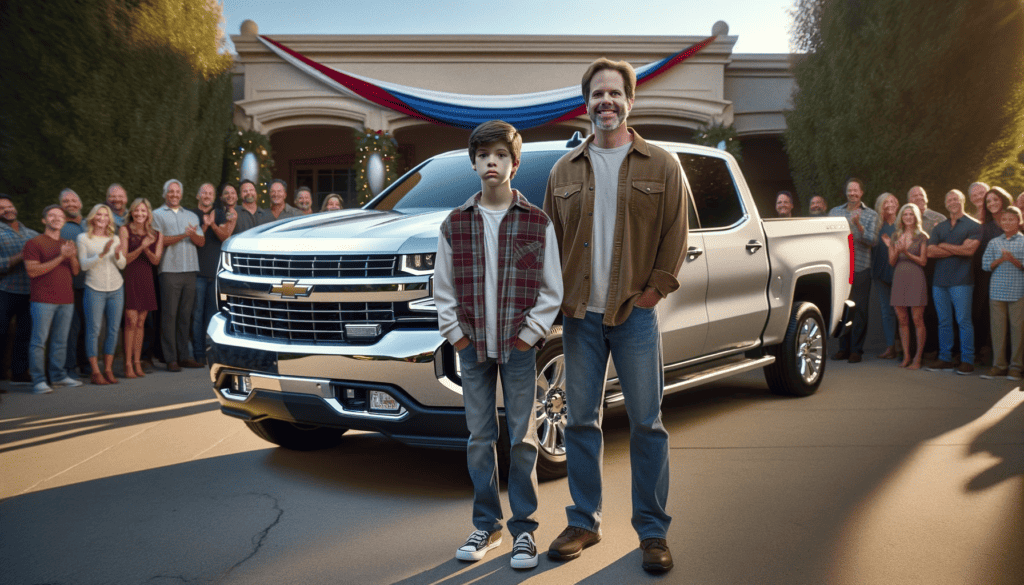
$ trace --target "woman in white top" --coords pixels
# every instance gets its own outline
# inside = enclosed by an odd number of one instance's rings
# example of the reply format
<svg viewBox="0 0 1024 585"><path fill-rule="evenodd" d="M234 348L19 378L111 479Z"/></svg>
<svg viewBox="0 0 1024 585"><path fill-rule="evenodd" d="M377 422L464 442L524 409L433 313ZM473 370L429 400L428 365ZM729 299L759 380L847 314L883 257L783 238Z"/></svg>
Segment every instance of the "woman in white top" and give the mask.
<svg viewBox="0 0 1024 585"><path fill-rule="evenodd" d="M115 227L110 209L104 204L97 204L92 209L86 219L87 230L78 236L77 241L79 260L82 270L86 273L83 303L86 320L86 353L92 370L91 379L93 384L100 385L117 383L112 366L124 304L123 279L119 271L126 265L126 245L115 233ZM97 357L99 330L105 314L107 325L104 346L104 372L100 371Z"/></svg>

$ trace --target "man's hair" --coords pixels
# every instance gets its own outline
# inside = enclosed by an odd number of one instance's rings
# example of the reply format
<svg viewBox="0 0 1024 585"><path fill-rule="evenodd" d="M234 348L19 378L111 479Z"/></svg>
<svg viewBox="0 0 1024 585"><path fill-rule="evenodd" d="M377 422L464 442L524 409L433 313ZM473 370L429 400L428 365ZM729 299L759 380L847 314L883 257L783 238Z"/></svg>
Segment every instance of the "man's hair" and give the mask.
<svg viewBox="0 0 1024 585"><path fill-rule="evenodd" d="M844 193L851 183L857 183L863 193L865 190L864 182L860 179L855 177L851 177L846 180L844 187Z"/></svg>
<svg viewBox="0 0 1024 585"><path fill-rule="evenodd" d="M258 190L255 183L252 181L248 179L243 179L240 183L238 187L239 194L241 190L241 189L245 184L249 184L253 186L254 190Z"/></svg>
<svg viewBox="0 0 1024 585"><path fill-rule="evenodd" d="M1018 223L1024 222L1024 214L1021 209L1015 206L1010 206L1003 209L1004 213L1010 213L1016 216L1018 220Z"/></svg>
<svg viewBox="0 0 1024 585"><path fill-rule="evenodd" d="M183 194L184 192L183 186L180 180L174 179L169 179L164 183L162 191L162 195L164 199L166 199L169 188L171 184L177 183L179 187L182 191Z"/></svg>
<svg viewBox="0 0 1024 585"><path fill-rule="evenodd" d="M475 155L478 148L485 145L503 141L508 147L513 160L512 178L514 177L517 169L515 167L520 161L522 142L522 137L515 127L505 121L493 120L481 124L474 129L470 136L468 153L471 160L475 165Z"/></svg>
<svg viewBox="0 0 1024 585"><path fill-rule="evenodd" d="M196 192L197 199L204 187L208 185L215 190L215 198L216 196L216 188L212 182L203 182L199 187Z"/></svg>
<svg viewBox="0 0 1024 585"><path fill-rule="evenodd" d="M581 84L582 92L585 101L590 99L590 86L592 78L600 71L605 70L613 70L619 72L623 78L626 97L629 101L635 98L636 74L632 66L627 61L620 61L614 62L604 57L602 57L593 62L584 73Z"/></svg>
<svg viewBox="0 0 1024 585"><path fill-rule="evenodd" d="M13 205L13 200L10 196L5 193L0 193L0 200L7 200L12 202Z"/></svg>
<svg viewBox="0 0 1024 585"><path fill-rule="evenodd" d="M62 203L64 198L67 193L71 193L76 195L77 197L77 194L73 189L69 188L65 188L61 190L58 199L58 203Z"/></svg>
<svg viewBox="0 0 1024 585"><path fill-rule="evenodd" d="M775 201L777 202L779 196L784 195L789 198L790 201L793 205L795 209L797 207L797 203L796 198L792 192L783 190L784 191L779 191L776 195Z"/></svg>
<svg viewBox="0 0 1024 585"><path fill-rule="evenodd" d="M114 182L116 183L113 183L109 186L108 187L106 191L107 197L109 199L110 194L113 189L117 188L121 188L121 189L126 191L122 185L118 183Z"/></svg>
<svg viewBox="0 0 1024 585"><path fill-rule="evenodd" d="M45 207L42 212L42 218L46 218L50 210L56 209L61 210L63 211L60 205L54 204L52 204Z"/></svg>
<svg viewBox="0 0 1024 585"><path fill-rule="evenodd" d="M990 190L990 186L983 182L978 181L971 184L968 189L968 193L974 190L978 186L983 187L986 193Z"/></svg>
<svg viewBox="0 0 1024 585"><path fill-rule="evenodd" d="M229 182L225 182L220 185L217 192L221 197L227 187L231 187L235 189L237 194L238 189L233 183Z"/></svg>
<svg viewBox="0 0 1024 585"><path fill-rule="evenodd" d="M967 199L963 192L958 189L952 189L946 193L944 200L948 198L949 194L956 194L960 201L961 205L965 204Z"/></svg>
<svg viewBox="0 0 1024 585"><path fill-rule="evenodd" d="M301 186L296 189L295 193L295 197L297 197L299 193L305 191L309 193L312 195L311 189L309 187L305 186Z"/></svg>
<svg viewBox="0 0 1024 585"><path fill-rule="evenodd" d="M285 191L287 191L287 184L284 180L280 179L275 179L271 181L270 186L272 186L275 184L280 184Z"/></svg>

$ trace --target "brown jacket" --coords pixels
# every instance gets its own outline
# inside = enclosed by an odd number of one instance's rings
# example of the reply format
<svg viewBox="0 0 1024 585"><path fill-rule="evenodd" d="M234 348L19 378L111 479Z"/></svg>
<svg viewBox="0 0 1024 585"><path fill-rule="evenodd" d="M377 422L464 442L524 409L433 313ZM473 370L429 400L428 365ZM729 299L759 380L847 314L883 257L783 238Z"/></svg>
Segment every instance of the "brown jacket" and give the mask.
<svg viewBox="0 0 1024 585"><path fill-rule="evenodd" d="M687 203L679 160L675 155L648 143L630 128L634 140L619 174L617 208L610 282L599 284L609 286L608 302L603 323L610 326L621 325L631 313L634 303L646 288L653 288L663 298L680 287L677 278L687 241ZM566 316L581 318L585 317L591 284L591 249L589 241L593 234L594 180L588 149L593 140L592 135L581 145L561 158L552 169L547 185L544 210L552 220L561 252L564 292L562 311Z"/></svg>

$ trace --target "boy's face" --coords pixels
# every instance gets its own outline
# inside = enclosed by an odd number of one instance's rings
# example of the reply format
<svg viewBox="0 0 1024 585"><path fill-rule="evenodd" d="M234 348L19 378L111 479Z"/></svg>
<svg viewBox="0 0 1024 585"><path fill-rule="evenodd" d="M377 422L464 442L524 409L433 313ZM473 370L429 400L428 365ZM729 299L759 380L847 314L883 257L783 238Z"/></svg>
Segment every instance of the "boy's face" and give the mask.
<svg viewBox="0 0 1024 585"><path fill-rule="evenodd" d="M1007 212L1002 212L998 223L1003 230L1005 235L1009 237L1018 232L1020 227L1020 223L1017 216L1013 213Z"/></svg>
<svg viewBox="0 0 1024 585"><path fill-rule="evenodd" d="M483 184L492 188L510 181L513 172L518 166L518 161L514 161L510 147L502 141L480 145L475 152L473 167L481 178Z"/></svg>

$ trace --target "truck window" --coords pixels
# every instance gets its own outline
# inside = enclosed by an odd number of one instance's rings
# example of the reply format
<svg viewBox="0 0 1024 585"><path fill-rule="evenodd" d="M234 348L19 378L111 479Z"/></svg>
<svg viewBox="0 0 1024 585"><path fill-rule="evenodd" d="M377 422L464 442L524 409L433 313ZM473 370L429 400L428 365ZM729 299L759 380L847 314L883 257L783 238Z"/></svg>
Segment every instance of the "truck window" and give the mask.
<svg viewBox="0 0 1024 585"><path fill-rule="evenodd" d="M720 158L690 153L679 153L679 157L690 187L699 223L701 229L716 229L725 228L736 224L745 216L741 206L740 199L726 161Z"/></svg>

